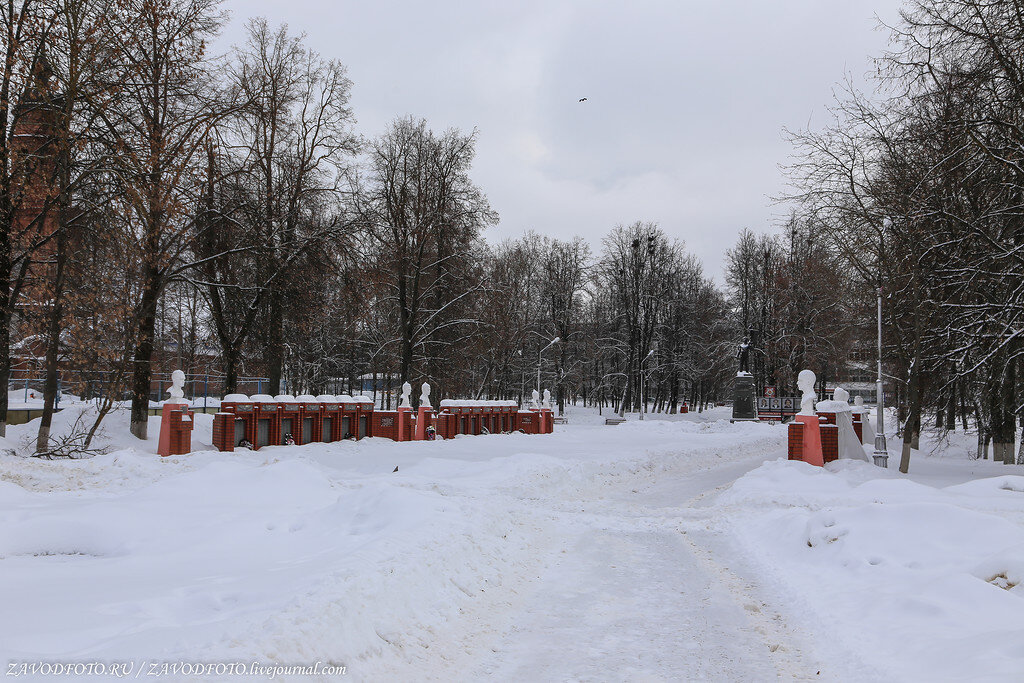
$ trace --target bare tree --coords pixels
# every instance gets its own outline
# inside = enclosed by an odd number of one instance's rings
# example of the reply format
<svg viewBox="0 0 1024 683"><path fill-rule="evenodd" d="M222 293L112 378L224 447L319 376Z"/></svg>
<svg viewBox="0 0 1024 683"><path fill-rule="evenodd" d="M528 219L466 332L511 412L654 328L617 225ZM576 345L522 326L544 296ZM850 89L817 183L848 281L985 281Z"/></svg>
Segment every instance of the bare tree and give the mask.
<svg viewBox="0 0 1024 683"><path fill-rule="evenodd" d="M134 346L131 431L138 438L146 438L158 302L167 284L193 267L188 252L195 216L192 212L202 187L201 152L213 126L230 111L209 87L206 41L215 33L222 19L215 0L122 0L117 9L106 16L120 68L121 93L103 112L114 177L123 198L123 207L136 237L140 297L134 306L138 321Z"/></svg>
<svg viewBox="0 0 1024 683"><path fill-rule="evenodd" d="M394 340L398 348L399 380L403 382L424 371L433 342L448 346L460 327L476 322L459 314L474 289L464 278L472 244L482 229L497 219L482 193L467 175L474 155L475 133L468 135L452 130L438 136L428 129L425 121L406 118L396 120L388 131L370 147L370 171L363 194L362 217L378 253L377 263L387 288L396 319Z"/></svg>

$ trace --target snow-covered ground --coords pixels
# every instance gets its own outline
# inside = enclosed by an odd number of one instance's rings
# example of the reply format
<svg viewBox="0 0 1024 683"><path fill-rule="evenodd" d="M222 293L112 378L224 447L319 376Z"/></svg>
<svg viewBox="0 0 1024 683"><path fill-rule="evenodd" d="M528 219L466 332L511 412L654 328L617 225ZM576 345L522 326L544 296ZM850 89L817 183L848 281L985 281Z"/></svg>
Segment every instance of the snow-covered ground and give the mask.
<svg viewBox="0 0 1024 683"><path fill-rule="evenodd" d="M1019 468L961 458L915 457L909 479L865 464L845 463L823 470L784 461L785 427L728 423L725 408L608 427L592 411L570 410L570 423L545 436L497 435L401 444L379 439L221 454L209 450L163 459L153 456L159 419L152 418L148 443L126 436L126 414L114 414L101 441L113 451L89 460L48 461L0 455L0 601L8 618L0 620L0 659L21 662L221 662L343 665L352 680L850 680L1020 679L1024 664L1019 581L1024 573L1024 481ZM211 416L196 415L195 448L209 444ZM9 443L32 434L32 423L10 430ZM57 416L58 427L74 419L70 409Z"/></svg>
<svg viewBox="0 0 1024 683"><path fill-rule="evenodd" d="M769 462L741 479L717 499L724 531L735 540L758 573L765 592L776 595L789 621L797 620L845 648L865 666L864 677L882 680L1024 680L1024 517L1024 468L983 461L923 457L913 460L909 477L854 461L835 462L824 469L782 461Z"/></svg>

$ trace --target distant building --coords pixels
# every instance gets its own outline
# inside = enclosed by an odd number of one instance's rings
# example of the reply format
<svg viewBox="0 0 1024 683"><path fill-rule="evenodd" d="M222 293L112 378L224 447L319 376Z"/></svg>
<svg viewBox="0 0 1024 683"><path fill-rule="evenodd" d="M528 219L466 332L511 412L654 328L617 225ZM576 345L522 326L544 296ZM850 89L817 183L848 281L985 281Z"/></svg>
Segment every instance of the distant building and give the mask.
<svg viewBox="0 0 1024 683"><path fill-rule="evenodd" d="M864 344L857 341L851 351L844 368L840 371L837 379L833 385L826 388L827 393L831 394L837 386L841 386L849 392L852 400L858 396L862 397L866 403L874 403L876 399L877 357L877 347L873 344ZM889 382L883 382L883 389L886 395L886 402L890 400L892 389Z"/></svg>
<svg viewBox="0 0 1024 683"><path fill-rule="evenodd" d="M21 189L21 195L14 198L13 239L24 249L36 244L22 297L21 308L29 318L34 311L48 308L52 297L48 293L56 247L53 236L59 224L58 208L53 205L57 192L57 147L62 128L63 99L52 91L52 70L45 57L41 57L36 65L31 83L15 110L11 147L14 184Z"/></svg>

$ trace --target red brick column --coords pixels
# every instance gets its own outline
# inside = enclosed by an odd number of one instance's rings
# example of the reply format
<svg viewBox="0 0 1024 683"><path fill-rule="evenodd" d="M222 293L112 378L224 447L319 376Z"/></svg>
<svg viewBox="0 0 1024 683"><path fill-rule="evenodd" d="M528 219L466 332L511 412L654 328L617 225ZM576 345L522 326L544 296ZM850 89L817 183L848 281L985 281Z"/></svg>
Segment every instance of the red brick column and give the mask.
<svg viewBox="0 0 1024 683"><path fill-rule="evenodd" d="M454 434L455 417L448 410L437 414L434 419L437 435L444 439L448 439L453 438Z"/></svg>
<svg viewBox="0 0 1024 683"><path fill-rule="evenodd" d="M822 424L820 427L822 450L822 458L824 463L832 462L838 459L838 426L833 424Z"/></svg>
<svg viewBox="0 0 1024 683"><path fill-rule="evenodd" d="M235 417L234 413L221 412L214 414L213 429L213 446L218 450L224 452L233 452L234 448L234 427Z"/></svg>
<svg viewBox="0 0 1024 683"><path fill-rule="evenodd" d="M793 422L788 425L788 460L803 460L803 437L804 423L800 422Z"/></svg>
<svg viewBox="0 0 1024 683"><path fill-rule="evenodd" d="M803 436L801 457L803 461L813 465L823 466L821 434L819 418L817 415L803 415L799 414L795 416L795 421L803 424Z"/></svg>
<svg viewBox="0 0 1024 683"><path fill-rule="evenodd" d="M162 406L161 417L161 427L158 445L158 453L163 457L191 453L191 434L193 426L193 413L189 409L187 404L175 404L167 403Z"/></svg>
<svg viewBox="0 0 1024 683"><path fill-rule="evenodd" d="M405 441L409 440L411 420L411 408L407 408L399 407L397 410L397 441Z"/></svg>
<svg viewBox="0 0 1024 683"><path fill-rule="evenodd" d="M418 413L416 421L415 440L425 440L427 428L433 424L433 411L432 407L426 406L419 406Z"/></svg>

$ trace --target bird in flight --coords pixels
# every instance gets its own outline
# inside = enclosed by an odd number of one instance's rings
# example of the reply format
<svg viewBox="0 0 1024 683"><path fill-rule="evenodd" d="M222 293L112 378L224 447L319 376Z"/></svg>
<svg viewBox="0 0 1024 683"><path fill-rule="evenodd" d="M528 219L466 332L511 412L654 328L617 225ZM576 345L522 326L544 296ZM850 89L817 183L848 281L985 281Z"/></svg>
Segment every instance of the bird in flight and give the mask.
<svg viewBox="0 0 1024 683"><path fill-rule="evenodd" d="M578 102L582 102L580 103L587 101L588 98L587 97L583 97L578 100Z"/></svg>

